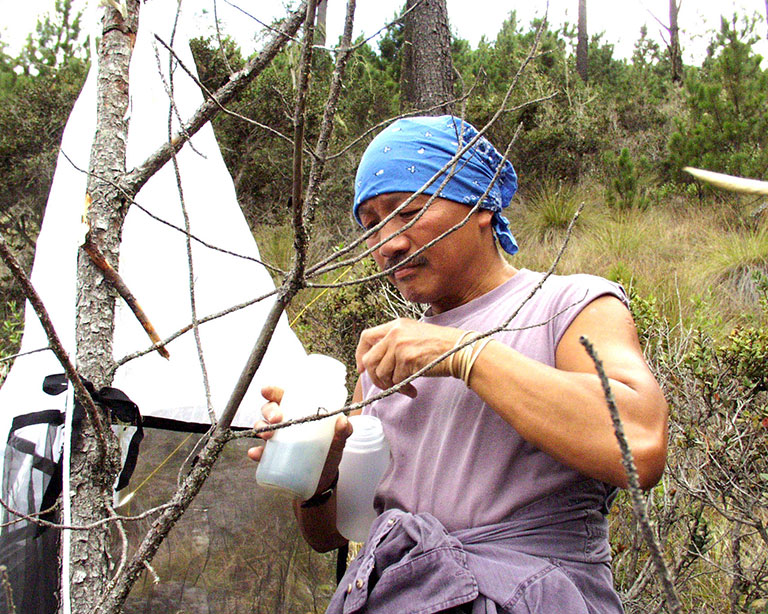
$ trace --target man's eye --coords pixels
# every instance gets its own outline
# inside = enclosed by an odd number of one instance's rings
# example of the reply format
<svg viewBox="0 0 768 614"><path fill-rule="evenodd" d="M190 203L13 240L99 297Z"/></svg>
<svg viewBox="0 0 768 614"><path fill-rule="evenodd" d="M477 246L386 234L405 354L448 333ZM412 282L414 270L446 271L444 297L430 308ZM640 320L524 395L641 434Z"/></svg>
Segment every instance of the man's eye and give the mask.
<svg viewBox="0 0 768 614"><path fill-rule="evenodd" d="M405 210L400 212L401 219L402 218L407 219L411 219L417 215L421 210L422 209L415 209L411 210Z"/></svg>

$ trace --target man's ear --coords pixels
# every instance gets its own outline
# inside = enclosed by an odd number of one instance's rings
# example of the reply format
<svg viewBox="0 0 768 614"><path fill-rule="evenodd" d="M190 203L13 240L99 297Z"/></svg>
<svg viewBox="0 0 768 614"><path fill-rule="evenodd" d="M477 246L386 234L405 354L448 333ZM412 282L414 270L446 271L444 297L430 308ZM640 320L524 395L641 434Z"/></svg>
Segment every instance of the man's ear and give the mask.
<svg viewBox="0 0 768 614"><path fill-rule="evenodd" d="M476 214L478 222L478 225L482 228L486 228L491 226L491 222L494 214L492 211L485 209L479 209Z"/></svg>

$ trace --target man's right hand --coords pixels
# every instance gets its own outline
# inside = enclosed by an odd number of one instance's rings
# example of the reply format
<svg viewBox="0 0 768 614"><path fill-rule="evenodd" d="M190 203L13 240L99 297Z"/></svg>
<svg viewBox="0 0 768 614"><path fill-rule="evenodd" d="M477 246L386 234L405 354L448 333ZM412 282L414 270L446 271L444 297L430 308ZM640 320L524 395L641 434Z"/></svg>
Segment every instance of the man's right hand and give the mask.
<svg viewBox="0 0 768 614"><path fill-rule="evenodd" d="M321 492L329 488L336 477L346 441L352 432L352 427L346 416L342 414L336 419L334 436L329 451L318 485L317 492ZM262 415L264 419L256 422L254 429L262 428L271 424L278 424L284 419L279 404L283 396L283 389L275 386L266 386L260 392L267 402L262 408ZM255 461L260 461L265 447L261 445L250 448L247 453L249 458ZM275 431L265 431L257 436L266 441L272 437Z"/></svg>

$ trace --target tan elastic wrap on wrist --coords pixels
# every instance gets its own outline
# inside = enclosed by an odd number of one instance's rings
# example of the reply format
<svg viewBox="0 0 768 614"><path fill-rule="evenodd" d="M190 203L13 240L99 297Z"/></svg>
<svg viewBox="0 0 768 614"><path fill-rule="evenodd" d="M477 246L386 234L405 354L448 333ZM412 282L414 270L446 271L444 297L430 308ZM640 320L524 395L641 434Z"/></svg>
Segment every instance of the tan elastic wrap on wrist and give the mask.
<svg viewBox="0 0 768 614"><path fill-rule="evenodd" d="M476 339L460 349L455 350L466 343L469 336L480 336L476 331L467 331L459 338L454 346L454 351L447 359L448 369L451 376L462 380L468 387L472 369L481 352L492 339L491 337L486 337L482 339Z"/></svg>

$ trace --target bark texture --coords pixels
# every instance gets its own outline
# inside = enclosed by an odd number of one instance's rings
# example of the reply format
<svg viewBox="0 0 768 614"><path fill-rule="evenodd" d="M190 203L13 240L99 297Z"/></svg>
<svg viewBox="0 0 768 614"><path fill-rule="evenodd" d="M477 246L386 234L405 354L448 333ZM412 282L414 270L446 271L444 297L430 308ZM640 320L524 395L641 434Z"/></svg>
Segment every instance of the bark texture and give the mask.
<svg viewBox="0 0 768 614"><path fill-rule="evenodd" d="M582 81L586 83L588 79L588 38L586 8L586 0L579 0L578 5L577 45L576 54L576 63L577 71Z"/></svg>
<svg viewBox="0 0 768 614"><path fill-rule="evenodd" d="M86 217L89 227L88 239L98 250L108 265L117 271L123 223L132 199L150 177L170 159L192 135L263 70L303 23L306 16L306 1L286 20L261 51L203 104L185 126L186 131L176 136L130 173L126 172L127 112L129 101L129 66L138 28L139 0L119 0L106 6L98 57L96 130L91 150L86 200ZM129 564L123 566L119 576L111 578L115 566L109 555L111 543L110 524L102 522L114 514L110 507L114 482L120 466L118 445L105 418L83 421L80 435L73 440L70 470L72 525L81 526L101 522L96 528L71 532L69 588L72 613L119 612L132 585L170 529L198 492L228 436L228 422L221 425L201 454L198 466L175 496L166 516L158 520ZM76 319L77 371L97 389L110 384L116 363L113 358L114 311L117 294L82 247L78 254Z"/></svg>
<svg viewBox="0 0 768 614"><path fill-rule="evenodd" d="M128 71L137 28L139 7L138 0L125 0L125 17L111 6L105 10L102 38L100 42L97 105L97 127L91 153L86 201L90 202L87 215L91 235L112 267L117 269L121 228L127 209L125 199L110 182L117 183L125 173L125 150L127 137ZM112 341L114 321L115 294L100 271L81 247L78 256L78 276L76 332L78 371L98 389L109 383L112 364ZM82 434L73 440L70 470L72 522L75 526L108 518L113 484L119 468L119 448L109 428L86 420L82 425ZM72 531L70 552L71 560L70 584L72 613L92 612L104 595L109 573L109 527L104 526L88 531ZM97 445L100 436L107 441L106 451Z"/></svg>
<svg viewBox="0 0 768 614"><path fill-rule="evenodd" d="M422 109L433 115L438 115L451 112L449 101L453 99L454 76L451 55L451 39L445 0L423 0L405 16L405 22L401 77L401 106L403 111ZM417 0L407 0L407 10L417 4Z"/></svg>
<svg viewBox="0 0 768 614"><path fill-rule="evenodd" d="M680 6L679 0L669 0L669 19L670 23L669 30L669 48L671 68L672 72L671 77L673 82L681 84L683 71L681 51L679 39L679 33L678 18Z"/></svg>
<svg viewBox="0 0 768 614"><path fill-rule="evenodd" d="M319 0L317 7L317 13L315 35L315 43L321 46L325 46L327 41L326 33L327 29L327 8L328 0Z"/></svg>

